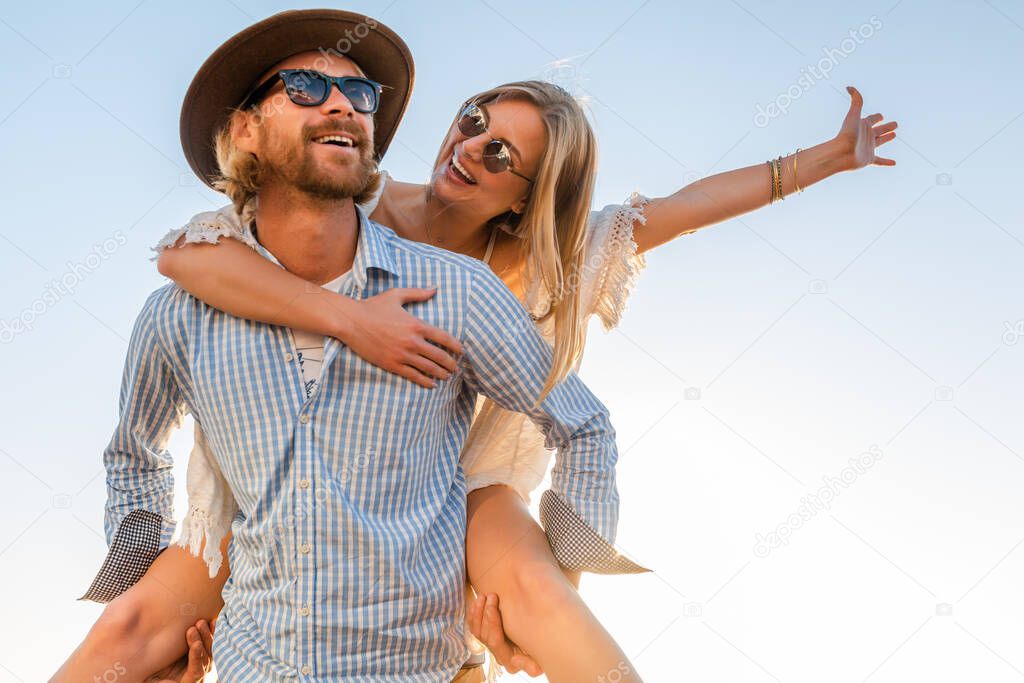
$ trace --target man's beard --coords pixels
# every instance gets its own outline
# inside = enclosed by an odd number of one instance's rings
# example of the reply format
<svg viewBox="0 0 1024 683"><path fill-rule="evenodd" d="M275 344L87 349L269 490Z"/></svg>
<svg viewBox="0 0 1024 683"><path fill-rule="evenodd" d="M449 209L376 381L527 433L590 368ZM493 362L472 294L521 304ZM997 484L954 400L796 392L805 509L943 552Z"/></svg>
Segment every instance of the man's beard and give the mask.
<svg viewBox="0 0 1024 683"><path fill-rule="evenodd" d="M315 199L335 201L355 197L362 193L374 177L376 166L372 156L372 147L362 133L354 128L341 127L354 138L359 155L357 162L334 166L313 158L318 153L306 147L317 144L311 140L319 134L303 138L302 145L283 145L280 140L272 141L263 138L259 173L261 180L274 175L299 192Z"/></svg>

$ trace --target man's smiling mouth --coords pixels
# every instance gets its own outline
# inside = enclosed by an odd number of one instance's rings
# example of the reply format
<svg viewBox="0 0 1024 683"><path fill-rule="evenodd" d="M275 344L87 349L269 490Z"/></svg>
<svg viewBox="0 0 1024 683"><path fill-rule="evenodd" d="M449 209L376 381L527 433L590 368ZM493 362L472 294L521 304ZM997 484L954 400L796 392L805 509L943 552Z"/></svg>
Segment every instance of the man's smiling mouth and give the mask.
<svg viewBox="0 0 1024 683"><path fill-rule="evenodd" d="M355 147L356 145L354 138L345 134L331 134L322 136L313 139L313 142L320 144L328 144L345 147Z"/></svg>

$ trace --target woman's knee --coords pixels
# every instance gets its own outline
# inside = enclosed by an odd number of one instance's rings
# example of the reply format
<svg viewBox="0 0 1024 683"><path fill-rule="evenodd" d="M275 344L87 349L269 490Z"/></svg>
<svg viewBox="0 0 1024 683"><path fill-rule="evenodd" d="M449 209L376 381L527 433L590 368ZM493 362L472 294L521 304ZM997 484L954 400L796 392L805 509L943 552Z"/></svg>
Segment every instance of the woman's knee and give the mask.
<svg viewBox="0 0 1024 683"><path fill-rule="evenodd" d="M122 651L141 648L153 634L146 633L147 604L143 596L135 595L129 590L107 604L98 620L90 631L86 640L86 646L97 652L117 650Z"/></svg>
<svg viewBox="0 0 1024 683"><path fill-rule="evenodd" d="M561 612L579 599L575 589L561 571L552 558L550 562L535 560L517 563L513 569L511 588L507 595L499 596L503 614L510 609L522 615L526 619L542 619Z"/></svg>

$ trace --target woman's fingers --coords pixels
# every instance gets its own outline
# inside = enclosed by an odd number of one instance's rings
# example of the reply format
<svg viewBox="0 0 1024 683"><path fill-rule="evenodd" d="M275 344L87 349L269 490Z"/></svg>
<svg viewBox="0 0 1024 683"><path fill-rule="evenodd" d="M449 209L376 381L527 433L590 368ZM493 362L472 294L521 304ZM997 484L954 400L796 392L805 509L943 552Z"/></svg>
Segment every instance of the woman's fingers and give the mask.
<svg viewBox="0 0 1024 683"><path fill-rule="evenodd" d="M432 378L424 374L417 369L407 365L401 365L391 371L400 376L426 388L433 388L437 385Z"/></svg>
<svg viewBox="0 0 1024 683"><path fill-rule="evenodd" d="M876 136L882 134L890 132L896 129L898 125L897 121L893 121L877 126L873 130Z"/></svg>
<svg viewBox="0 0 1024 683"><path fill-rule="evenodd" d="M855 116L856 118L860 118L860 114L863 106L863 98L859 91L854 86L847 86L847 91L851 97L851 105L849 115Z"/></svg>
<svg viewBox="0 0 1024 683"><path fill-rule="evenodd" d="M883 134L876 137L875 141L876 147L886 143L890 141L895 138L895 133L891 132L889 133Z"/></svg>
<svg viewBox="0 0 1024 683"><path fill-rule="evenodd" d="M456 362L450 354L426 341L419 342L418 350L420 355L436 365L439 371L437 379L447 379L457 368Z"/></svg>
<svg viewBox="0 0 1024 683"><path fill-rule="evenodd" d="M460 341L444 330L428 325L428 329L424 335L426 340L439 344L453 354L460 355L464 352Z"/></svg>
<svg viewBox="0 0 1024 683"><path fill-rule="evenodd" d="M893 166L896 164L895 160L876 156L872 163L876 165L887 166Z"/></svg>
<svg viewBox="0 0 1024 683"><path fill-rule="evenodd" d="M449 362L453 364L452 354L461 354L463 351L461 343L454 337L444 330L427 324L421 334L424 339L438 344L449 351L438 350L447 357ZM437 289L401 288L394 290L388 290L403 304L412 301L424 301L435 295ZM449 368L454 371L454 364ZM449 363L438 363L445 366Z"/></svg>
<svg viewBox="0 0 1024 683"><path fill-rule="evenodd" d="M437 288L394 288L387 291L387 294L397 298L401 304L416 301L425 301L433 297L436 294Z"/></svg>
<svg viewBox="0 0 1024 683"><path fill-rule="evenodd" d="M870 126L872 126L883 120L884 116L880 113L876 113L869 116L864 119L866 123Z"/></svg>
<svg viewBox="0 0 1024 683"><path fill-rule="evenodd" d="M415 352L405 360L406 364L414 368L424 375L432 379L437 378L442 378L448 373L433 361Z"/></svg>

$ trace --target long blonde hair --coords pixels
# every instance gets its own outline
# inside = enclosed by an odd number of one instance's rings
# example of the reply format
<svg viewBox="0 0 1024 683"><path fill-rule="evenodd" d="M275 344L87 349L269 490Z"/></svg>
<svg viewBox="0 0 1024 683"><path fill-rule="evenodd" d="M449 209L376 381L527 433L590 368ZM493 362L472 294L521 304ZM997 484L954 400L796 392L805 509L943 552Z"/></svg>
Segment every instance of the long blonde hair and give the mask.
<svg viewBox="0 0 1024 683"><path fill-rule="evenodd" d="M552 365L537 401L538 405L575 366L583 352L586 328L581 309L581 285L585 264L584 245L597 168L597 145L593 131L582 107L567 91L551 83L533 80L508 83L477 94L468 101L484 104L501 99L514 99L532 103L539 111L547 133L547 141L523 212L517 215L510 212L494 217L491 222L520 237L520 259L526 278L539 281L548 297L547 308L536 317L537 322L554 320L554 344ZM230 130L243 110L235 109L215 135L213 142L219 169L214 186L231 200L244 225L251 223L259 190L259 163L255 155L238 150L233 141ZM377 192L382 177L375 173L370 183L354 200L360 204ZM442 148L437 163L446 159L451 150Z"/></svg>
<svg viewBox="0 0 1024 683"><path fill-rule="evenodd" d="M504 84L478 94L466 101L479 104L511 99L529 102L536 106L546 129L547 141L524 210L517 215L510 212L494 217L491 222L522 238L519 263L525 268L524 275L531 280L539 279L548 297L547 309L539 314L536 322L554 319L554 344L552 365L537 403L541 402L558 382L573 369L583 352L586 328L583 317L580 287L585 263L585 239L597 168L597 143L587 116L578 102L564 89L548 82L532 80ZM452 144L445 144L439 152L435 168L450 155Z"/></svg>

